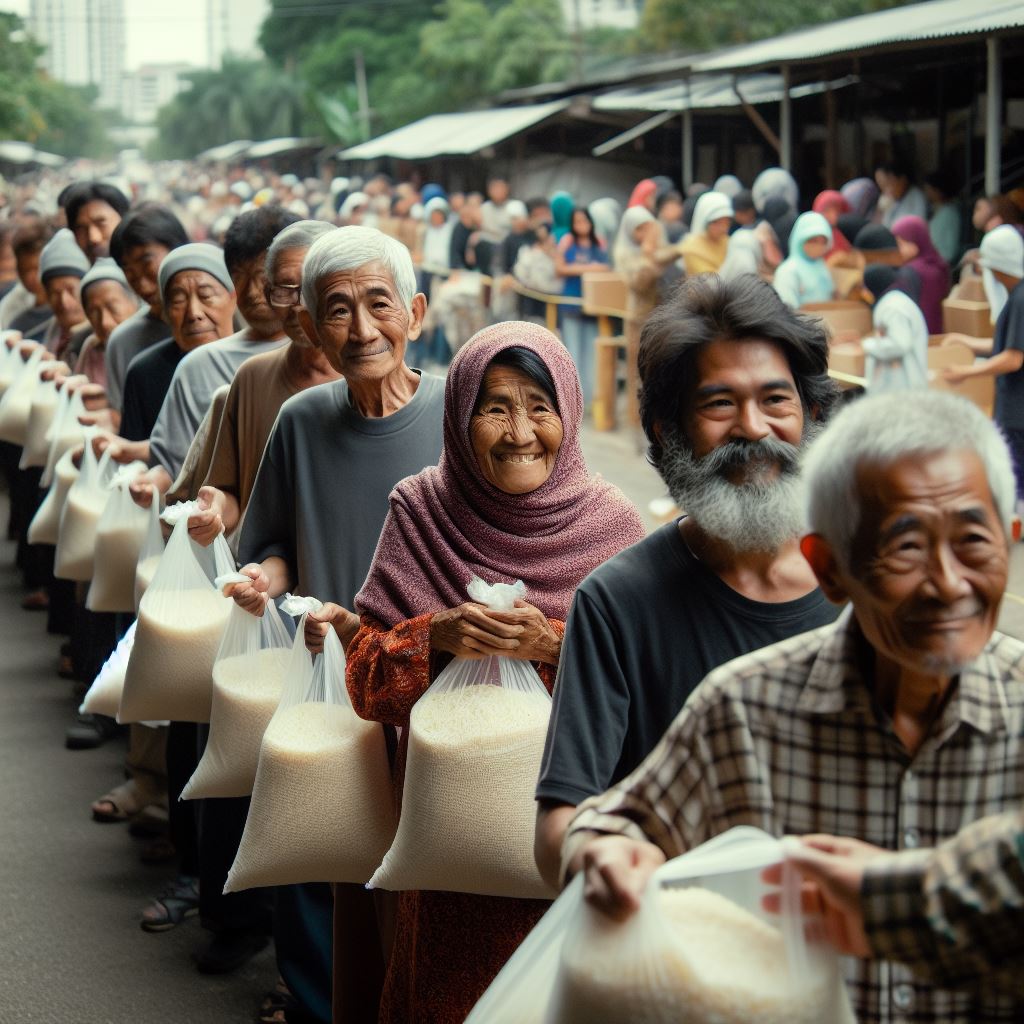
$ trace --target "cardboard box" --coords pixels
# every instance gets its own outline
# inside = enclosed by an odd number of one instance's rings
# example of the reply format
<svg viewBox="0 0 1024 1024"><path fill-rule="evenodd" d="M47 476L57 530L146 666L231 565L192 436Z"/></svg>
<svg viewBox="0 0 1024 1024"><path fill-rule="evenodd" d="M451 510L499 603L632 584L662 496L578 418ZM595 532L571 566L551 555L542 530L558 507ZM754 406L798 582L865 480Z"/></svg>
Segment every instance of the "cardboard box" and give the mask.
<svg viewBox="0 0 1024 1024"><path fill-rule="evenodd" d="M835 292L840 300L845 300L851 293L853 289L861 285L863 281L863 273L862 269L843 267L831 267L830 271L835 287Z"/></svg>
<svg viewBox="0 0 1024 1024"><path fill-rule="evenodd" d="M624 275L612 271L606 272L595 271L581 274L582 290L582 308L585 313L601 313L624 316L628 301L628 287Z"/></svg>
<svg viewBox="0 0 1024 1024"><path fill-rule="evenodd" d="M943 316L944 333L961 333L972 337L989 338L994 337L994 327L990 318L990 308L986 302L959 298L948 298L942 302Z"/></svg>
<svg viewBox="0 0 1024 1024"><path fill-rule="evenodd" d="M983 279L978 275L964 275L956 286L950 292L950 298L987 302L987 297L984 290Z"/></svg>
<svg viewBox="0 0 1024 1024"><path fill-rule="evenodd" d="M799 311L821 318L828 327L833 338L851 330L859 339L867 336L872 331L872 310L863 302L850 300L838 300L831 302L806 304Z"/></svg>
<svg viewBox="0 0 1024 1024"><path fill-rule="evenodd" d="M854 376L865 377L865 355L859 343L844 343L831 346L829 354L829 369Z"/></svg>

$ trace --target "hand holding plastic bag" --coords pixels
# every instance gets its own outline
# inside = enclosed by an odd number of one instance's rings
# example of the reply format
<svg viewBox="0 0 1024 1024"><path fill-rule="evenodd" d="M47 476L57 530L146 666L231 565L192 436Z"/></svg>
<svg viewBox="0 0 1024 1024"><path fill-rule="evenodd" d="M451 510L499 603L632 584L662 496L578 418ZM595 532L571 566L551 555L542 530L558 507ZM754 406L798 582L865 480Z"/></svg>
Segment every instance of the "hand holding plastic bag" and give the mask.
<svg viewBox="0 0 1024 1024"><path fill-rule="evenodd" d="M270 601L264 615L257 617L232 604L228 621L213 667L213 687L209 736L201 761L181 794L181 799L246 796L251 793L256 774L263 735L279 703L291 652L291 639L274 603ZM222 592L222 576L214 584Z"/></svg>
<svg viewBox="0 0 1024 1024"><path fill-rule="evenodd" d="M24 446L33 396L39 385L39 368L46 350L41 347L35 349L16 375L0 400L0 440L18 446Z"/></svg>
<svg viewBox="0 0 1024 1024"><path fill-rule="evenodd" d="M145 539L149 520L149 513L135 505L128 490L131 479L147 469L143 462L133 462L117 469L108 484L108 498L96 530L94 566L93 576L86 602L87 610L99 612L131 612L135 610L135 581L140 552Z"/></svg>
<svg viewBox="0 0 1024 1024"><path fill-rule="evenodd" d="M51 424L45 435L44 440L48 447L41 483L42 487L48 487L52 481L56 465L63 455L83 441L85 434L85 429L79 421L79 416L85 413L84 400L78 391L68 386L69 381L65 381L64 387L59 390L58 404Z"/></svg>
<svg viewBox="0 0 1024 1024"><path fill-rule="evenodd" d="M467 1024L569 1024L599 1020L605 1024L851 1024L854 1019L835 955L827 948L809 943L800 907L799 882L795 872L786 874L781 918L773 921L761 910L761 869L784 860L782 843L758 829L740 826L663 865L651 879L639 912L619 923L592 908L583 898L583 876L577 876L508 963L468 1017Z"/></svg>
<svg viewBox="0 0 1024 1024"><path fill-rule="evenodd" d="M191 542L187 533L187 517L181 516L174 529L151 582L141 600L135 642L129 662L119 716L125 722L156 720L208 722L212 698L212 668L232 604L213 586L218 560L222 567L231 567L231 557L223 538L219 538L212 556Z"/></svg>
<svg viewBox="0 0 1024 1024"><path fill-rule="evenodd" d="M352 708L345 684L345 657L340 641L333 631L326 636L324 652L313 660L303 642L305 621L299 621L280 702L264 734L248 818L236 858L228 876L225 893L258 886L315 882L365 882L392 840L396 823L392 782L382 727L358 718ZM308 611L315 599L288 597L281 608Z"/></svg>
<svg viewBox="0 0 1024 1024"><path fill-rule="evenodd" d="M534 791L539 774L552 699L530 661L490 655L480 658L454 658L415 704L410 718L408 754L399 827L394 843L369 885L390 890L440 890L525 898L553 898L554 893L541 878L533 857L535 810ZM523 584L491 586L475 579L469 586L470 595L480 603L497 610L510 610L524 594Z"/></svg>
<svg viewBox="0 0 1024 1024"><path fill-rule="evenodd" d="M28 542L33 545L37 544L56 545L59 535L60 522L68 493L80 474L80 470L74 465L73 452L70 448L62 455L57 464L53 480L43 501L29 525Z"/></svg>
<svg viewBox="0 0 1024 1024"><path fill-rule="evenodd" d="M85 582L93 577L95 548L98 525L110 494L108 484L115 470L108 451L97 461L91 443L92 428L88 427L80 474L68 493L61 517L53 574L58 578Z"/></svg>

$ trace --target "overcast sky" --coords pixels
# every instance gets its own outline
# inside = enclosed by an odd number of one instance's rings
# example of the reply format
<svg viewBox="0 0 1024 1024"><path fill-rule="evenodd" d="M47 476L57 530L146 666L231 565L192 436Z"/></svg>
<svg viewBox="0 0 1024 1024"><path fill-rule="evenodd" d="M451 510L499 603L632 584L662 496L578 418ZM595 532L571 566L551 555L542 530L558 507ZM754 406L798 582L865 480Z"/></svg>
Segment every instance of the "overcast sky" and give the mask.
<svg viewBox="0 0 1024 1024"><path fill-rule="evenodd" d="M207 65L206 9L208 0L124 0L127 24L126 69L132 69L144 63L181 61L201 66ZM259 27L269 5L269 0L229 0L232 15L231 26L232 50L248 52L257 49L256 38ZM26 16L29 12L30 0L0 0L0 10L10 10Z"/></svg>

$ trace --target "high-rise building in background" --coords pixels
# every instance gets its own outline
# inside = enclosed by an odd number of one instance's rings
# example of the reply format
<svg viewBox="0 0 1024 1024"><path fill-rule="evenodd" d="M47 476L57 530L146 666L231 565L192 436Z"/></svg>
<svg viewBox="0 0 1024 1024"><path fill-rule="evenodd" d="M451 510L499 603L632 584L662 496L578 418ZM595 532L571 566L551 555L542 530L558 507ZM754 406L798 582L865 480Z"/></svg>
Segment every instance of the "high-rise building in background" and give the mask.
<svg viewBox="0 0 1024 1024"><path fill-rule="evenodd" d="M94 84L98 89L100 105L110 108L120 108L126 42L124 0L32 0L27 22L30 32L47 48L42 60L43 65L55 79L74 85Z"/></svg>
<svg viewBox="0 0 1024 1024"><path fill-rule="evenodd" d="M261 24L270 9L269 0L206 0L206 24L207 64L211 67L220 67L225 53L230 52L240 56L250 56L258 51L258 37Z"/></svg>

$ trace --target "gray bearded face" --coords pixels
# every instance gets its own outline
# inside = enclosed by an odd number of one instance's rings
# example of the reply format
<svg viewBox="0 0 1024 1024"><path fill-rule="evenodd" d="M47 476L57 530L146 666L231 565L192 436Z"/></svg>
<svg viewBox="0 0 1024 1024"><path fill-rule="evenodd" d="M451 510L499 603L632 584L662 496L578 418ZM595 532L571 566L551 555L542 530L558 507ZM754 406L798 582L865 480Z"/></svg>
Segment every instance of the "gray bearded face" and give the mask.
<svg viewBox="0 0 1024 1024"><path fill-rule="evenodd" d="M714 449L702 458L696 458L680 432L673 429L663 433L662 444L663 454L659 470L674 500L707 534L720 540L736 551L773 553L803 532L804 522L802 483L800 477L800 449L771 436L758 441L736 439ZM807 420L801 447L809 442L820 430L820 425Z"/></svg>

